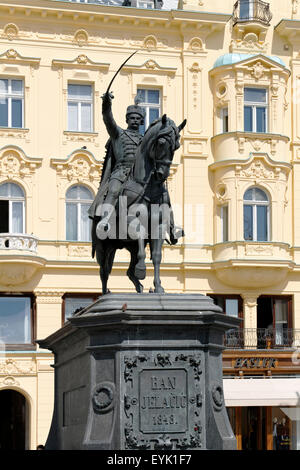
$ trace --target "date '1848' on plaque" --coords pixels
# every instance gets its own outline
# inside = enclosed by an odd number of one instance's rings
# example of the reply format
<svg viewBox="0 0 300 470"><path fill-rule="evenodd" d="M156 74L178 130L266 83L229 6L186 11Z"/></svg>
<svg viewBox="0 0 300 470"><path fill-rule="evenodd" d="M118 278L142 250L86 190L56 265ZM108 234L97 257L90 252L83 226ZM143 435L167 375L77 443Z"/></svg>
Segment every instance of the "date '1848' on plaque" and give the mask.
<svg viewBox="0 0 300 470"><path fill-rule="evenodd" d="M147 370L140 371L140 395L139 399L140 413L140 430L145 433L165 432L170 433L186 432L188 427L188 413L187 390L187 371L182 369Z"/></svg>

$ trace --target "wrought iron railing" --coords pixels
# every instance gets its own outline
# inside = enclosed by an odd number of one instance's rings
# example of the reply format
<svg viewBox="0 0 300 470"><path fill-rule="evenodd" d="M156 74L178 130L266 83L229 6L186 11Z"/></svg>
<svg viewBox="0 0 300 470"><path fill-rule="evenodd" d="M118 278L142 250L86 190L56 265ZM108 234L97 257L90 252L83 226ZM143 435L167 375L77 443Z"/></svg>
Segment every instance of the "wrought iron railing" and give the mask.
<svg viewBox="0 0 300 470"><path fill-rule="evenodd" d="M27 251L35 253L37 252L37 247L38 239L32 235L24 234L4 233L0 233L0 250L14 250Z"/></svg>
<svg viewBox="0 0 300 470"><path fill-rule="evenodd" d="M252 21L257 21L268 26L272 18L272 14L270 10L270 4L261 0L239 0L234 4L233 19L233 24Z"/></svg>
<svg viewBox="0 0 300 470"><path fill-rule="evenodd" d="M300 345L300 330L292 329L278 328L268 329L239 329L229 330L225 335L224 344L227 349L271 349L294 348L298 348Z"/></svg>

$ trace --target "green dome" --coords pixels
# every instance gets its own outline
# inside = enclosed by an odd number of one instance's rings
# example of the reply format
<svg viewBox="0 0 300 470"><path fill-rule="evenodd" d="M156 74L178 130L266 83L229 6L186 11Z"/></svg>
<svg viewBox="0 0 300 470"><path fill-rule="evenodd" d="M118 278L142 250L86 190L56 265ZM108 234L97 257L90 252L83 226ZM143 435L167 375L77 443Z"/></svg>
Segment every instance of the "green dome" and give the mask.
<svg viewBox="0 0 300 470"><path fill-rule="evenodd" d="M213 68L214 68L227 65L231 65L240 62L249 58L257 56L259 54L253 54L233 53L228 53L219 57L214 64ZM286 66L282 59L276 56L264 56L272 60L282 66L286 68Z"/></svg>

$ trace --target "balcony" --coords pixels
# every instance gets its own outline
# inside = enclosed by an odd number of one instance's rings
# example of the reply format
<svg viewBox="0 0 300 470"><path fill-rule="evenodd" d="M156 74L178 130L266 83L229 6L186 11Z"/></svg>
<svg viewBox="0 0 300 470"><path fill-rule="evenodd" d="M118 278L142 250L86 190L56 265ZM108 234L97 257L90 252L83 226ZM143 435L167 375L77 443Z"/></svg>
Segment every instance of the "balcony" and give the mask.
<svg viewBox="0 0 300 470"><path fill-rule="evenodd" d="M23 234L19 234L1 233L0 236L0 250L15 250L28 251L33 253L37 253L37 245L38 239L32 235Z"/></svg>
<svg viewBox="0 0 300 470"><path fill-rule="evenodd" d="M271 13L269 4L263 1L259 0L239 0L234 4L233 19L233 25L243 23L256 22L264 25L269 26L272 18L272 13Z"/></svg>
<svg viewBox="0 0 300 470"><path fill-rule="evenodd" d="M262 328L264 329L238 329L230 330L225 334L224 341L224 346L228 349L266 349L264 350L273 349L279 350L299 347L300 343L300 330L292 329L279 329L275 328L269 329Z"/></svg>
<svg viewBox="0 0 300 470"><path fill-rule="evenodd" d="M45 265L46 261L45 259L38 256L37 251L38 240L35 236L26 234L0 233L0 285L7 286L14 286L28 282L37 272L41 268Z"/></svg>

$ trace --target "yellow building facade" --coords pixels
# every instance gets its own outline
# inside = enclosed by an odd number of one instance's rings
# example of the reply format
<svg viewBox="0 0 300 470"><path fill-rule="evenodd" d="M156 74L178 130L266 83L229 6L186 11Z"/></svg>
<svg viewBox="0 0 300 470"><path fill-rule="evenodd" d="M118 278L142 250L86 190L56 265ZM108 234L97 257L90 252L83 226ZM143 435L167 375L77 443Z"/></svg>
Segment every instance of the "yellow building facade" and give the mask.
<svg viewBox="0 0 300 470"><path fill-rule="evenodd" d="M300 6L296 0L266 3L259 0L183 0L162 4L134 1L130 4L48 0L0 1L0 369L0 411L5 418L0 425L0 447L33 449L46 442L53 411L53 356L34 343L60 328L69 315L101 296L98 264L91 258L90 227L86 212L97 191L104 158L107 135L101 114L101 96L121 63L134 51L138 51L124 67L111 88L114 92L113 113L118 124L124 128L126 108L138 94L146 111L146 124L164 112L178 124L187 117L180 148L175 154L168 185L178 224L184 224L186 236L176 246L164 246L161 273L166 292L195 292L211 295L226 313L241 317L241 329L225 338L224 367L225 399L240 448L300 448L299 404L300 372L297 348L300 342L300 210L300 76ZM119 251L109 283L111 292L134 292L127 275L128 255ZM148 256L145 292L152 286L153 268ZM254 421L255 432L249 432Z"/></svg>

